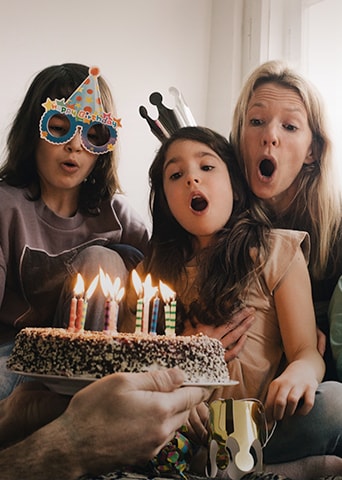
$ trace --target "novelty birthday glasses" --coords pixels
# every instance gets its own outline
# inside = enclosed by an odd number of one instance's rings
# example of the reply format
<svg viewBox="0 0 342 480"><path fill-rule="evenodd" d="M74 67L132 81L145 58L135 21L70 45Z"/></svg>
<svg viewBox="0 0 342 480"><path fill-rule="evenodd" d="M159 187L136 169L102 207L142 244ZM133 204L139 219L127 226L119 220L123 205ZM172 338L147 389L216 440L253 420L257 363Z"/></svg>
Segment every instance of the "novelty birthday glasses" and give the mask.
<svg viewBox="0 0 342 480"><path fill-rule="evenodd" d="M103 154L113 150L117 139L117 128L121 127L120 120L113 117L111 113L107 113L103 109L97 78L99 74L99 69L93 66L89 71L89 75L85 80L72 94L67 100L61 99L52 100L49 98L41 105L46 109L40 120L40 136L50 143L58 145L67 143L75 136L78 130L81 132L81 142L84 148L91 153L98 154Z"/></svg>

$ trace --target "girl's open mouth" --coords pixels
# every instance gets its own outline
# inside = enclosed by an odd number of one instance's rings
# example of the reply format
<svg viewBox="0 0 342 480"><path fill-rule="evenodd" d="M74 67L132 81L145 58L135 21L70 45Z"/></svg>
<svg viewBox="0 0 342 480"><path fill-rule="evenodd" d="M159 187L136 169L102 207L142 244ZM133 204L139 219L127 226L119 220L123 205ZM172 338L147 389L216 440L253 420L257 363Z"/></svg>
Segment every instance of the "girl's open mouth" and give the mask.
<svg viewBox="0 0 342 480"><path fill-rule="evenodd" d="M196 195L192 198L191 203L191 209L198 212L202 211L207 207L208 203L206 199L200 195Z"/></svg>

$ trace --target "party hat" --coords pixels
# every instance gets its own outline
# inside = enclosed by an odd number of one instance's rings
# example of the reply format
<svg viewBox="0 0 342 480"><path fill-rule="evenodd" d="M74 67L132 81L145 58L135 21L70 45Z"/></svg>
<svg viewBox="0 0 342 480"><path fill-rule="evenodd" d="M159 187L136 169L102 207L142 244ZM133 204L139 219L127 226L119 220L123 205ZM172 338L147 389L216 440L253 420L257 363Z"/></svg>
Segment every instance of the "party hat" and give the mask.
<svg viewBox="0 0 342 480"><path fill-rule="evenodd" d="M192 114L190 109L186 103L182 94L174 87L170 87L169 91L175 98L175 106L173 110L163 104L163 96L158 92L154 92L150 95L149 100L151 104L156 106L158 111L158 117L154 121L148 114L147 110L144 106L140 106L139 110L140 116L146 120L152 132L161 142L170 137L170 135L181 127L190 126L196 126L196 122Z"/></svg>
<svg viewBox="0 0 342 480"><path fill-rule="evenodd" d="M65 106L77 112L77 114L83 116L85 111L90 115L95 115L105 119L105 113L103 109L101 97L98 84L97 77L99 74L99 70L96 66L89 69L89 76L84 81L71 95L65 103Z"/></svg>

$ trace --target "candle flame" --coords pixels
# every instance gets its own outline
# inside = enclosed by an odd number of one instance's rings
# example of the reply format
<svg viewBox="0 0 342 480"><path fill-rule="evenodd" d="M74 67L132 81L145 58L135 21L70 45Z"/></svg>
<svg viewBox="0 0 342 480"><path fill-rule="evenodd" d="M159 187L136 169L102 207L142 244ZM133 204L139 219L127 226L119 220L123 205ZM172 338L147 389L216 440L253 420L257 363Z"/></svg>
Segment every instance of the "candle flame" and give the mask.
<svg viewBox="0 0 342 480"><path fill-rule="evenodd" d="M99 274L100 278L100 282L103 293L105 297L109 297L112 299L117 298L120 287L121 281L119 277L116 278L113 283L107 272L106 275L100 267L100 272Z"/></svg>
<svg viewBox="0 0 342 480"><path fill-rule="evenodd" d="M134 269L132 272L132 281L136 292L139 297L142 293L143 288L142 287L142 283L138 274L136 270Z"/></svg>
<svg viewBox="0 0 342 480"><path fill-rule="evenodd" d="M101 288L105 297L108 297L110 294L110 278L108 281L108 274L105 274L101 267L99 270L99 275Z"/></svg>
<svg viewBox="0 0 342 480"><path fill-rule="evenodd" d="M116 295L115 299L118 304L121 301L123 297L125 292L125 288L123 286L118 292Z"/></svg>
<svg viewBox="0 0 342 480"><path fill-rule="evenodd" d="M84 292L84 281L82 276L79 272L77 275L76 283L74 289L74 295L77 296L82 296Z"/></svg>
<svg viewBox="0 0 342 480"><path fill-rule="evenodd" d="M99 269L99 275L100 283L102 290L106 289L106 279L105 274L101 267Z"/></svg>
<svg viewBox="0 0 342 480"><path fill-rule="evenodd" d="M86 298L88 301L93 294L97 286L99 278L99 274L95 276L95 277L88 288L86 292Z"/></svg>
<svg viewBox="0 0 342 480"><path fill-rule="evenodd" d="M168 303L175 298L175 292L169 287L161 281L159 281L159 288L164 302L167 303Z"/></svg>
<svg viewBox="0 0 342 480"><path fill-rule="evenodd" d="M152 285L151 276L149 273L146 278L143 286L144 290L144 302L149 302L153 296L157 293L158 289L157 287L153 287Z"/></svg>
<svg viewBox="0 0 342 480"><path fill-rule="evenodd" d="M121 281L119 277L117 277L114 282L113 285L113 297L117 298L119 290L120 290L120 287Z"/></svg>

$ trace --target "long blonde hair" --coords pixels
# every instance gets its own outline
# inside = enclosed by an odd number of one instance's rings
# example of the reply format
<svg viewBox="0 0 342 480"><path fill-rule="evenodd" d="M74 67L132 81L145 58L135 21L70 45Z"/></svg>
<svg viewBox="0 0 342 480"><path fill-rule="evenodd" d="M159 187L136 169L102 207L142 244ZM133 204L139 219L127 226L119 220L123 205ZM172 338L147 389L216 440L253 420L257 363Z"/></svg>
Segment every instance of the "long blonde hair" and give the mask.
<svg viewBox="0 0 342 480"><path fill-rule="evenodd" d="M268 208L261 200L260 203L275 227L305 230L310 233L312 249L311 250L310 269L314 278L318 279L324 277L333 246L337 241L341 225L341 217L342 207L341 192L337 181L338 177L332 158L332 144L327 132L326 122L323 103L319 93L313 85L281 61L269 61L255 69L244 84L236 105L233 117L233 123L230 138L242 170L245 171L244 160L241 147L243 142L242 133L247 111L248 104L255 89L261 85L271 82L294 91L300 96L307 111L309 126L311 130L313 139L312 144L313 163L309 165L304 165L298 177L298 190L287 210L281 217L274 212L267 212Z"/></svg>

